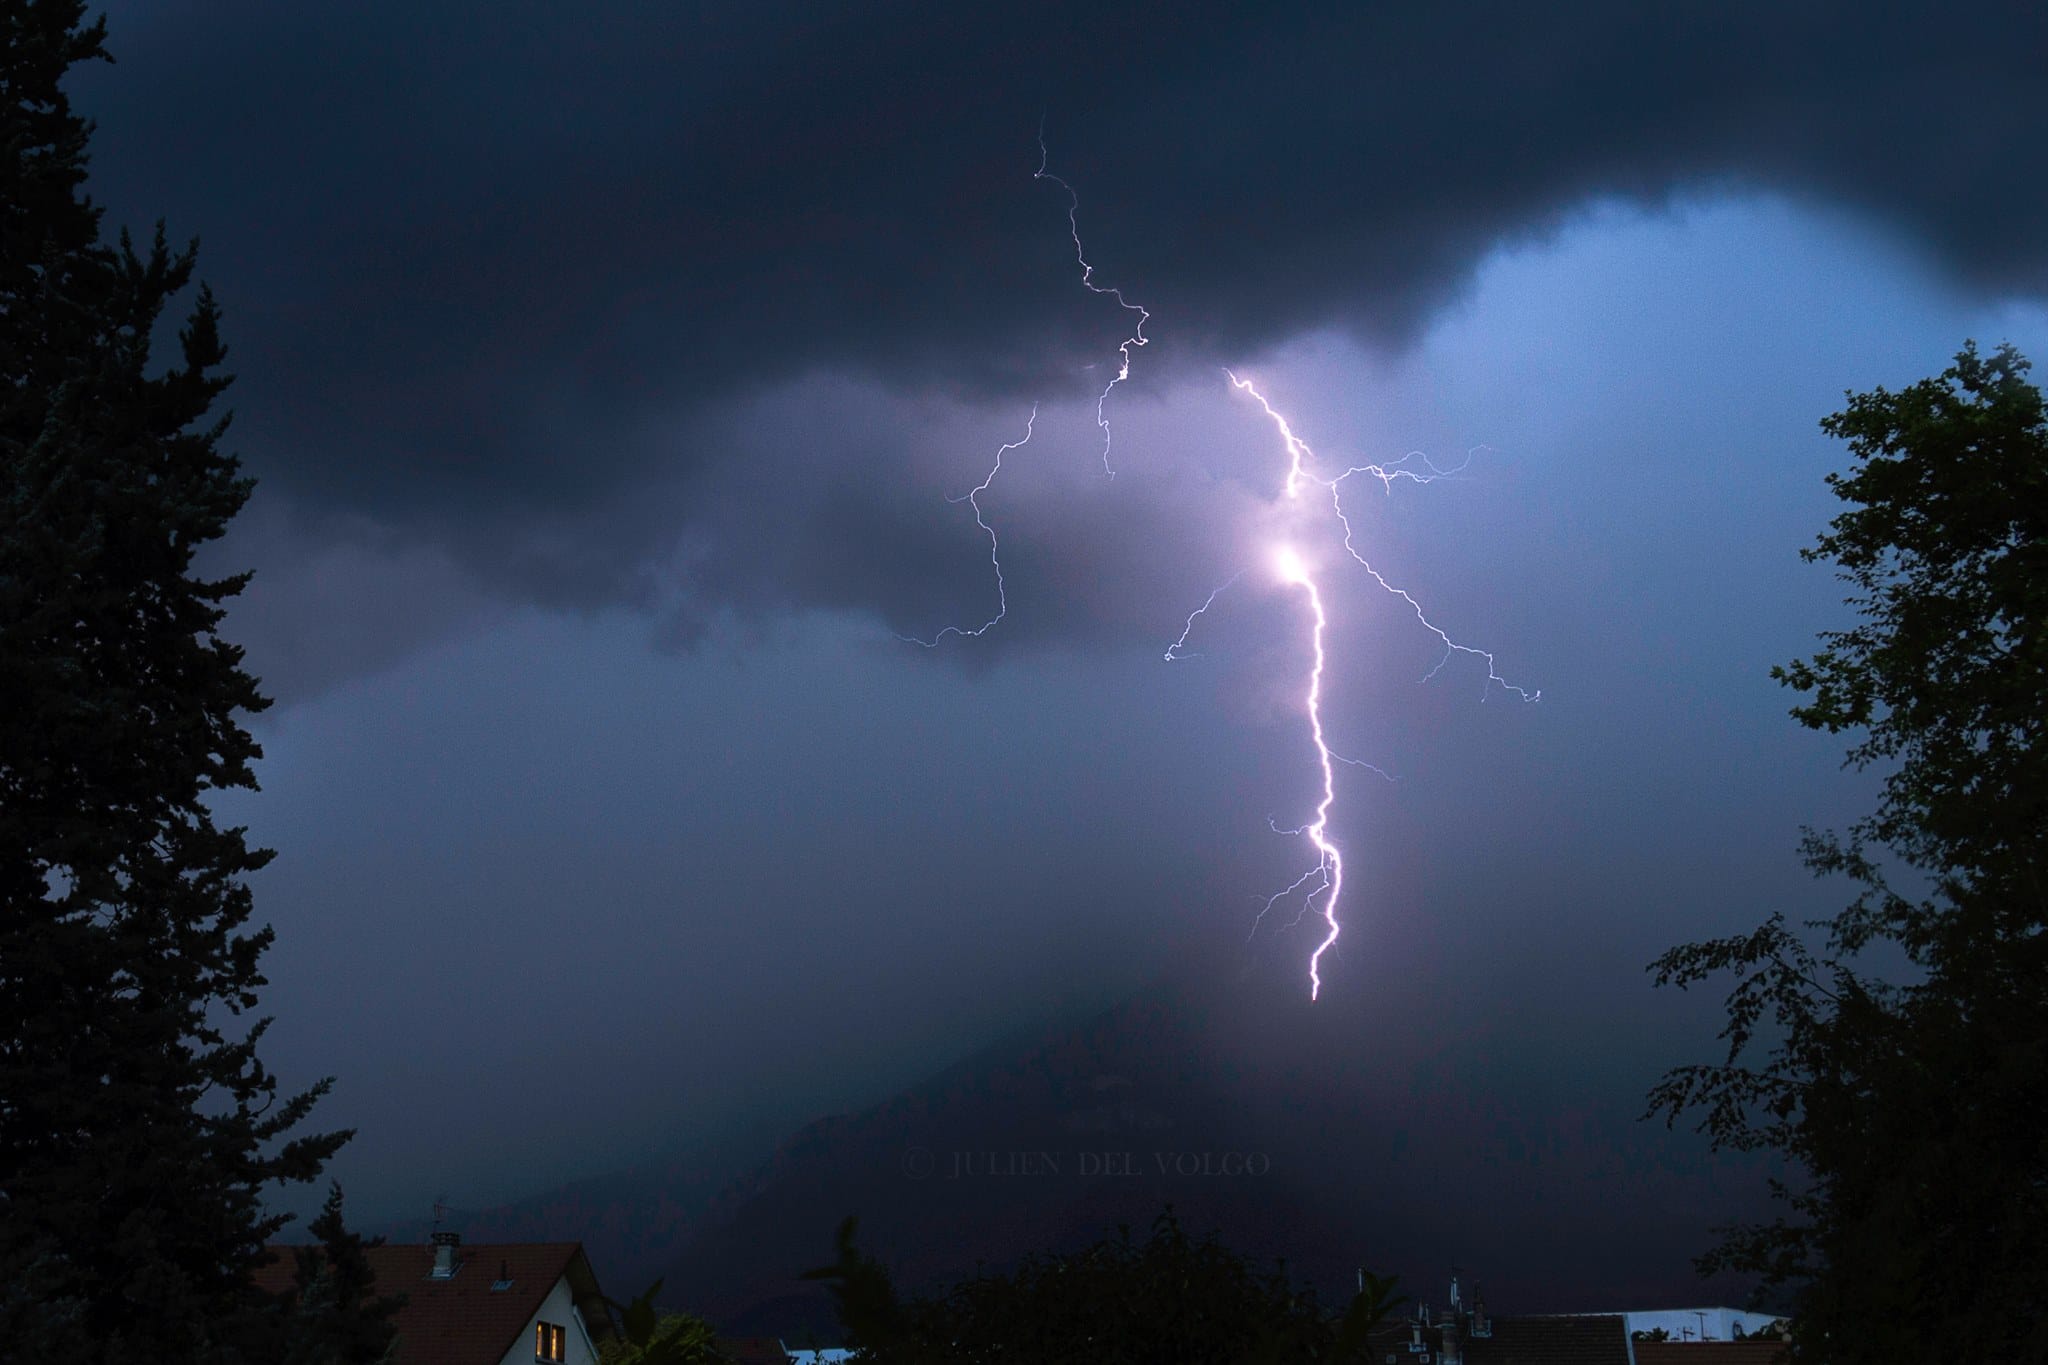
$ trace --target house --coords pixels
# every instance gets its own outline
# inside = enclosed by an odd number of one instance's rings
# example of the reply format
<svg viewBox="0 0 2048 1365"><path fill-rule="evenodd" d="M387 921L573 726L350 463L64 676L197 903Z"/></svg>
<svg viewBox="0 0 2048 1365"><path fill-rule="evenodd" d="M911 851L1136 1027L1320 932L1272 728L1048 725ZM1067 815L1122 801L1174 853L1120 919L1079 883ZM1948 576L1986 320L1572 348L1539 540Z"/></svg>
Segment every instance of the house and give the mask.
<svg viewBox="0 0 2048 1365"><path fill-rule="evenodd" d="M1726 1342L1770 1335L1782 1321L1775 1315L1724 1307L1654 1310L1629 1310L1625 1314L1631 1335L1662 1332L1664 1338L1674 1342Z"/></svg>
<svg viewBox="0 0 2048 1365"><path fill-rule="evenodd" d="M1488 1337L1473 1336L1462 1343L1463 1365L1635 1365L1629 1340L1620 1320L1611 1316L1577 1314L1498 1318L1493 1321Z"/></svg>
<svg viewBox="0 0 2048 1365"><path fill-rule="evenodd" d="M379 1296L406 1295L406 1305L393 1318L398 1335L393 1365L595 1365L600 1346L615 1335L612 1319L580 1242L462 1245L458 1233L435 1232L431 1245L388 1245L365 1249ZM274 1260L256 1273L257 1287L273 1294L292 1290L296 1273L296 1247L273 1245Z"/></svg>
<svg viewBox="0 0 2048 1365"><path fill-rule="evenodd" d="M1786 1341L1753 1335L1744 1340L1666 1341L1637 1341L1633 1343L1636 1365L1782 1365L1788 1350Z"/></svg>
<svg viewBox="0 0 2048 1365"><path fill-rule="evenodd" d="M1497 1317L1489 1312L1475 1285L1470 1303L1464 1302L1456 1274L1451 1278L1448 1305L1433 1315L1427 1303L1416 1303L1408 1316L1384 1323L1368 1336L1368 1359L1379 1365L1638 1365L1622 1315L1578 1314Z"/></svg>
<svg viewBox="0 0 2048 1365"><path fill-rule="evenodd" d="M1470 1310L1448 1309L1431 1319L1427 1305L1418 1305L1415 1316L1383 1324L1368 1337L1369 1359L1377 1365L1641 1365L1631 1353L1631 1344L1618 1315L1557 1315L1492 1317L1480 1305Z"/></svg>
<svg viewBox="0 0 2048 1365"><path fill-rule="evenodd" d="M1769 1314L1726 1308L1680 1309L1498 1317L1489 1314L1475 1285L1469 1303L1463 1299L1455 1270L1450 1279L1448 1305L1433 1316L1427 1303L1416 1303L1408 1315L1382 1324L1367 1339L1373 1365L1783 1365L1786 1321Z"/></svg>

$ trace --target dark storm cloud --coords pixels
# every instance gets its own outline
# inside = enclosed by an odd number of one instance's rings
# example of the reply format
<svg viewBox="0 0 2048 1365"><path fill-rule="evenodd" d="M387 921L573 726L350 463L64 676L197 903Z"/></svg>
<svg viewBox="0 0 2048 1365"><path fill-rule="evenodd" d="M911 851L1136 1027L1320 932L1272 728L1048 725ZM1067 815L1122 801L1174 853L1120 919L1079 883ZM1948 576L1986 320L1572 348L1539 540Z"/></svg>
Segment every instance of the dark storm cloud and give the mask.
<svg viewBox="0 0 2048 1365"><path fill-rule="evenodd" d="M1090 259L1155 313L1140 380L1250 354L1320 324L1399 342L1504 238L1542 231L1590 195L1656 200L1701 184L1761 187L1838 200L1909 233L1977 286L2033 291L2048 283L2047 182L2028 172L2048 134L2048 19L2016 4L1938 20L1932 8L1836 4L1301 6L894 5L471 7L416 2L331 10L236 3L113 8L114 68L80 80L81 104L100 120L98 191L122 221L168 215L174 234L201 233L235 342L242 444L256 472L306 514L354 514L440 541L501 591L588 604L631 594L638 569L694 518L719 522L701 491L734 486L700 416L720 401L826 370L865 376L897 391L1007 400L1075 396L1100 379L1126 317L1078 287L1058 188L1031 178L1044 116L1055 170L1079 187ZM930 491L899 483L898 431L819 434L845 488L848 545L905 530L897 560L805 567L783 591L737 573L699 575L710 605L805 601L905 610L888 592L928 577ZM781 511L755 508L757 539Z"/></svg>
<svg viewBox="0 0 2048 1365"><path fill-rule="evenodd" d="M978 626L1001 606L987 536L962 496L990 471L997 446L1033 437L1005 454L1001 472L980 497L983 514L999 536L1009 606L1000 632L984 642L997 647L1151 636L1174 623L1173 604L1237 567L1244 526L1258 514L1241 470L1204 471L1217 452L1187 438L1203 424L1238 423L1257 474L1270 474L1271 444L1249 410L1233 410L1221 393L1197 391L1175 407L1125 405L1117 453L1127 477L1103 478L1092 403L1040 408L1016 400L991 411L816 377L774 389L691 430L684 443L718 452L675 498L684 534L671 568L699 599L761 618L810 607L875 612L899 635L929 640L943 625ZM702 625L701 614L684 614L684 630Z"/></svg>

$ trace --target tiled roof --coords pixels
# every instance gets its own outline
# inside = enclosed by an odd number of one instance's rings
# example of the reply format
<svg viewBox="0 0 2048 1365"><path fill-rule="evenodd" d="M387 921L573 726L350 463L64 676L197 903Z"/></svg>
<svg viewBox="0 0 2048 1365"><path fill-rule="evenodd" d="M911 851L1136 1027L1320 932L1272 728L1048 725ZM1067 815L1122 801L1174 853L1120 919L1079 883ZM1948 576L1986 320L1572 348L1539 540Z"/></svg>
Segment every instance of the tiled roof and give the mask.
<svg viewBox="0 0 2048 1365"><path fill-rule="evenodd" d="M1465 1365L1631 1365L1625 1319L1617 1315L1561 1315L1536 1317L1505 1317L1493 1319L1491 1337L1469 1337L1464 1344Z"/></svg>
<svg viewBox="0 0 2048 1365"><path fill-rule="evenodd" d="M778 1339L766 1337L720 1338L716 1346L732 1365L789 1365L790 1357Z"/></svg>
<svg viewBox="0 0 2048 1365"><path fill-rule="evenodd" d="M1568 1315L1556 1316L1493 1318L1490 1337L1471 1336L1468 1325L1457 1335L1464 1365L1631 1365L1624 1318L1618 1315ZM1409 1350L1417 1335L1413 1321L1396 1318L1375 1329L1368 1338L1369 1359L1377 1365L1421 1365L1422 1356ZM1443 1328L1425 1326L1418 1335L1432 1365L1441 1362ZM1703 1359L1695 1365L1716 1365ZM1753 1365L1745 1360L1730 1365Z"/></svg>
<svg viewBox="0 0 2048 1365"><path fill-rule="evenodd" d="M1661 1341L1639 1341L1634 1344L1637 1365L1778 1365L1787 1349L1785 1342L1766 1339L1749 1339L1740 1341Z"/></svg>
<svg viewBox="0 0 2048 1365"><path fill-rule="evenodd" d="M572 1293L592 1334L609 1334L610 1325L580 1243L480 1244L457 1247L457 1273L446 1279L430 1279L435 1249L416 1244L366 1248L378 1295L406 1294L407 1304L393 1318L399 1337L393 1365L496 1365L515 1344L550 1291L565 1274L570 1276ZM279 1258L256 1272L257 1287L274 1294L293 1288L298 1247L274 1245L268 1249ZM509 1288L494 1291L493 1285L503 1277L511 1280Z"/></svg>

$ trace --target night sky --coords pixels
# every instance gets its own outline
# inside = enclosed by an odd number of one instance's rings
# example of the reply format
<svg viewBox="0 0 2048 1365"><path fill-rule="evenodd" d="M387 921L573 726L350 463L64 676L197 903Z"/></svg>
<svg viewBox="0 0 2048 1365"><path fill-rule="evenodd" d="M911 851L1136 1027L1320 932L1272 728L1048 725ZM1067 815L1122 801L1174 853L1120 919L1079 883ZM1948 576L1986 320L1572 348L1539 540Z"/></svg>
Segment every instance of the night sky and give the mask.
<svg viewBox="0 0 2048 1365"><path fill-rule="evenodd" d="M280 856L256 881L258 917L274 924L266 1058L292 1083L338 1077L317 1118L361 1133L334 1164L360 1217L423 1215L437 1194L472 1209L707 1142L768 1141L811 1116L872 1101L992 1041L1113 1002L1164 972L1242 969L1290 999L1265 1047L1401 1002L1498 1041L1505 1063L1626 1098L1713 1046L1714 1002L1651 991L1642 965L1673 943L1837 905L1796 860L1801 825L1841 825L1869 804L1875 777L1840 771L1841 742L1798 729L1768 671L1846 620L1842 585L1798 557L1837 507L1822 481L1847 455L1816 428L1845 393L1937 373L1967 337L2048 358L2048 20L2031 7L1828 4L1265 6L391 3L130 2L109 6L111 66L75 77L109 225L198 237L231 350L234 447L260 485L212 564L258 571L227 627L278 704L257 719L263 790L219 803ZM1307 1003L1311 925L1252 916L1314 857L1287 829L1313 813L1304 601L1269 566L1281 535L1315 562L1331 618L1323 716L1335 747L1392 775L1340 767L1331 832L1347 852L1346 933ZM1329 516L1284 504L1285 449L1221 367L1252 378L1333 469L1424 451L1457 478L1345 490L1373 566L1541 701L1524 704L1439 644L1344 555ZM1072 185L1093 278L1151 310L1129 379L1110 395L1112 480L1093 419L1131 315L1082 286L1060 186L1036 177L1041 125L1051 170ZM1034 433L980 500L1002 540L1009 614L986 635L925 649L898 639L988 620L997 590L966 494L1038 408ZM1208 592L1243 568L1174 663L1161 656Z"/></svg>

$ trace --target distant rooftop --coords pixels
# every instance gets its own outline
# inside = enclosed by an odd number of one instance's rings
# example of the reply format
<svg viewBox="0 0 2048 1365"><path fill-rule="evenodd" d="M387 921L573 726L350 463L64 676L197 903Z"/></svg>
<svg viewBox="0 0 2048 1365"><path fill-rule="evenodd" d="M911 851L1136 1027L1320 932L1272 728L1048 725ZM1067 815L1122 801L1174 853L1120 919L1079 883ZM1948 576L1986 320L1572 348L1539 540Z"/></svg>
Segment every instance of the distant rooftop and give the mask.
<svg viewBox="0 0 2048 1365"><path fill-rule="evenodd" d="M407 1303L392 1319L399 1335L393 1365L497 1365L516 1344L554 1285L566 1275L576 1307L595 1339L610 1337L613 1324L579 1242L467 1245L453 1248L452 1273L435 1275L436 1247L413 1244L365 1248L378 1295L406 1295ZM275 1244L266 1248L276 1259L255 1273L257 1288L277 1295L294 1287L299 1247Z"/></svg>

